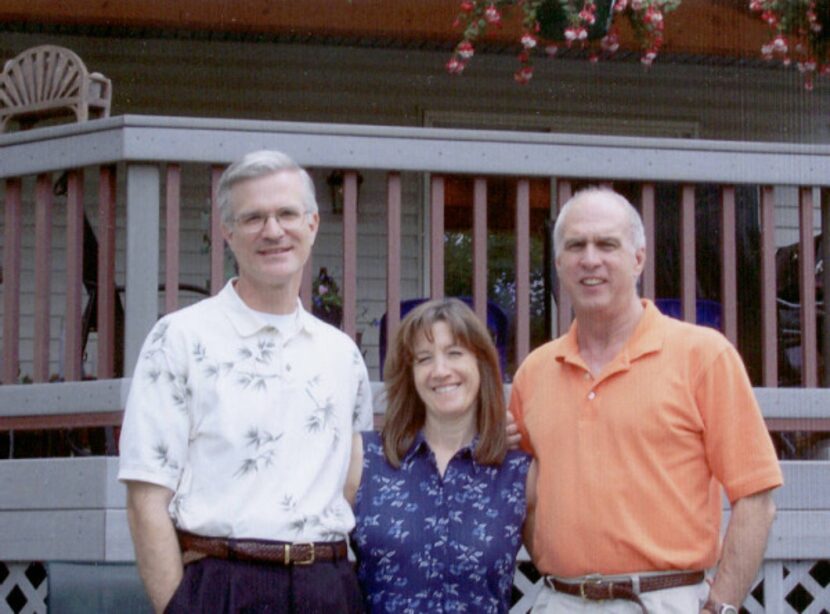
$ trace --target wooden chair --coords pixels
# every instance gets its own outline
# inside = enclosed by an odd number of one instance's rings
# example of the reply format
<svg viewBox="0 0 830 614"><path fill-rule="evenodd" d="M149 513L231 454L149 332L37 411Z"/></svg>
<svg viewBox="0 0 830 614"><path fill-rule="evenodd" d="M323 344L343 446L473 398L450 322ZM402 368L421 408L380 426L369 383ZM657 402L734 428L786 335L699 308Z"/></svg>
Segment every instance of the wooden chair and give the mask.
<svg viewBox="0 0 830 614"><path fill-rule="evenodd" d="M43 45L27 49L6 63L0 78L0 132L4 132L11 118L18 120L21 129L27 129L39 120L72 113L79 122L88 120L90 116L109 117L111 100L111 81L99 73L90 73L78 55L69 49L52 45Z"/></svg>

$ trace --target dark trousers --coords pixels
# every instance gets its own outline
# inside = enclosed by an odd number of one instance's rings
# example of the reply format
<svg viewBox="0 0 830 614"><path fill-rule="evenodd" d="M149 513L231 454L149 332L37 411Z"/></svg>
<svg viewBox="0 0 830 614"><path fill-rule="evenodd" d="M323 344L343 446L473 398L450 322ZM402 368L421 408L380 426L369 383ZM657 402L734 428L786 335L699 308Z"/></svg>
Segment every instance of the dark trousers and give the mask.
<svg viewBox="0 0 830 614"><path fill-rule="evenodd" d="M362 598L352 563L347 560L332 562L319 562L309 566L293 565L287 567L273 564L205 558L185 566L183 579L165 610L169 614L205 612L228 613L345 614L362 614L364 610Z"/></svg>

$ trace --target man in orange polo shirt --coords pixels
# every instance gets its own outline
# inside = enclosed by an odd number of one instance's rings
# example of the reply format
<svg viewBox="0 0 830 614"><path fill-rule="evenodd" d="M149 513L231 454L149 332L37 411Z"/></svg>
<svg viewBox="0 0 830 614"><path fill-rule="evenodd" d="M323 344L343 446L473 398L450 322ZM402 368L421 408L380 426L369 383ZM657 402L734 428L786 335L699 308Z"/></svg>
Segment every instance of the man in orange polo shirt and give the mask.
<svg viewBox="0 0 830 614"><path fill-rule="evenodd" d="M513 383L510 407L522 435L523 446L536 456L539 466L532 558L547 579L533 612L737 612L762 561L775 510L771 492L782 483L780 467L740 356L719 332L662 316L651 301L639 299L636 286L645 262L645 235L639 214L623 197L608 189L589 189L576 194L562 209L554 230L556 265L562 286L572 302L576 320L566 335L537 349L522 363ZM721 549L721 488L725 489L733 509ZM703 577L707 569L715 572L708 582Z"/></svg>

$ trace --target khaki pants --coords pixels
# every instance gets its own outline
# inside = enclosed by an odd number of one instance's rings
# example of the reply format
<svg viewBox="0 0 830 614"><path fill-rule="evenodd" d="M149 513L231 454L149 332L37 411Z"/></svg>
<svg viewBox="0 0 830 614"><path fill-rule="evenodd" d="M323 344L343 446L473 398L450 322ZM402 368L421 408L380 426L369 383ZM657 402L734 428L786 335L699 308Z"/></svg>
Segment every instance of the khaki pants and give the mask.
<svg viewBox="0 0 830 614"><path fill-rule="evenodd" d="M584 600L579 597L559 593L545 584L531 611L532 614L558 614L562 613L601 614L643 614L639 604L625 600L591 601ZM709 585L705 582L694 585L641 593L640 598L650 614L698 614L702 603L708 597Z"/></svg>

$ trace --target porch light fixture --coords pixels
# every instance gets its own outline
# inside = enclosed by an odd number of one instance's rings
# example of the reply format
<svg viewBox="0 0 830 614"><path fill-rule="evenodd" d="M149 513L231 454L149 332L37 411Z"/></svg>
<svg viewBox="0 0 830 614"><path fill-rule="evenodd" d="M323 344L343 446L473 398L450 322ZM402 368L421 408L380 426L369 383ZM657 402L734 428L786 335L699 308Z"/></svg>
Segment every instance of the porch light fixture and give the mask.
<svg viewBox="0 0 830 614"><path fill-rule="evenodd" d="M344 193L345 179L345 171L339 170L333 170L328 176L326 180L330 190L331 203L332 207L332 213L337 214L342 214L344 206L345 197ZM359 202L360 187L363 181L363 177L361 173L357 172L357 188L356 201Z"/></svg>

